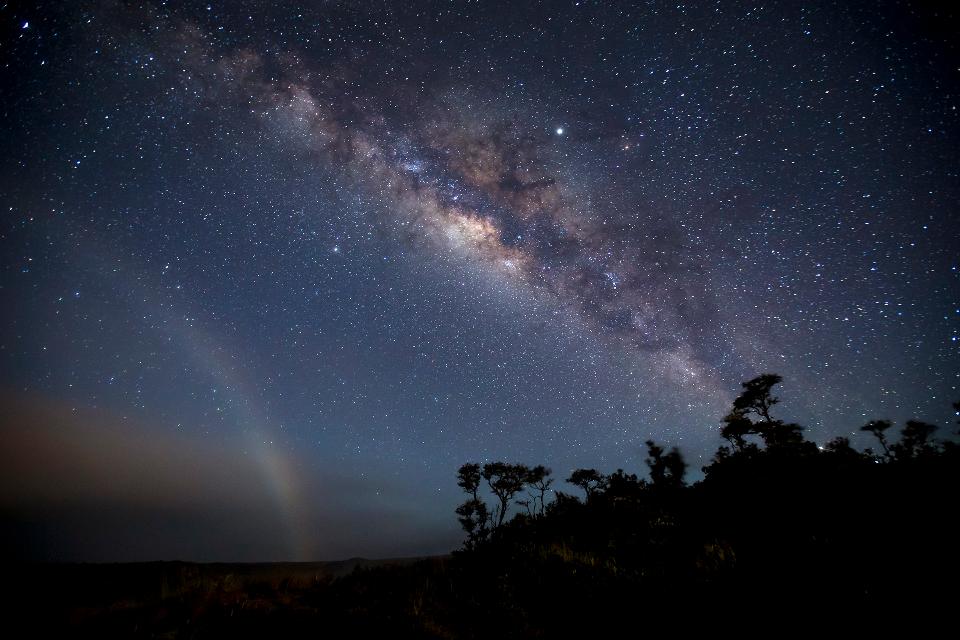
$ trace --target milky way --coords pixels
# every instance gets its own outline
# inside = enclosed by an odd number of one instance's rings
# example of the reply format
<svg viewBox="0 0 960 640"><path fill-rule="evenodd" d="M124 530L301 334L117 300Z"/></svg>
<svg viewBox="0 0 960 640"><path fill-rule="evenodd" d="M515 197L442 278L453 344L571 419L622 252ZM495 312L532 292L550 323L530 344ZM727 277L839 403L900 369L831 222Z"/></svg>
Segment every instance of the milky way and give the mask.
<svg viewBox="0 0 960 640"><path fill-rule="evenodd" d="M160 55L175 56L181 80L199 84L207 99L218 101L220 108L249 109L265 127L279 133L301 152L350 172L360 187L374 191L385 203L398 236L462 250L466 259L479 259L500 277L519 281L533 293L546 292L603 336L621 338L626 346L653 355L650 361L674 382L700 384L713 364L708 362L710 354L736 355L717 324L716 302L702 273L714 256L704 246L693 247L677 223L649 212L599 211L584 196L569 189L560 168L550 158L554 150L549 133L530 132L517 123L497 118L500 108L487 118L461 112L443 100L447 88L403 108L417 117L411 125L394 125L373 106L377 96L361 101L344 92L350 70L337 69L333 74L313 69L296 56L280 55L269 63L250 50L214 55L211 36L190 25L174 31L162 23L152 25L156 40L176 43Z"/></svg>

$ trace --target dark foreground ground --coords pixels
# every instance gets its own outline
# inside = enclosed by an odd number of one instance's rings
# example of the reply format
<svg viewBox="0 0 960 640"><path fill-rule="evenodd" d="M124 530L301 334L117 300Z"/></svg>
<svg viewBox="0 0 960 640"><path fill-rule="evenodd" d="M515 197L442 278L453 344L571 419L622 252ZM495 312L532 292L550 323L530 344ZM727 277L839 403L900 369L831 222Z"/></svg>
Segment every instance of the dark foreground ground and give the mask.
<svg viewBox="0 0 960 640"><path fill-rule="evenodd" d="M957 631L957 587L952 575L930 566L892 577L883 593L870 593L807 575L732 576L714 582L658 580L653 588L644 577L622 574L613 565L565 547L551 546L526 557L494 557L485 552L447 557L371 561L362 559L316 563L204 564L173 562L118 564L52 564L15 567L6 571L3 624L13 638L609 638L678 635L762 634L775 637L820 633L864 635L904 633L913 638ZM850 575L840 582L856 582L858 577Z"/></svg>
<svg viewBox="0 0 960 640"><path fill-rule="evenodd" d="M183 638L310 637L372 637L396 628L397 616L383 610L383 600L394 600L398 612L408 606L406 590L391 586L395 578L443 568L445 557L418 559L370 560L359 558L333 562L291 563L215 563L159 562L103 564L37 564L8 566L4 583L4 623L7 629L15 629L18 637ZM366 592L386 588L386 592L375 596ZM363 601L377 610L374 616L367 606L357 606Z"/></svg>

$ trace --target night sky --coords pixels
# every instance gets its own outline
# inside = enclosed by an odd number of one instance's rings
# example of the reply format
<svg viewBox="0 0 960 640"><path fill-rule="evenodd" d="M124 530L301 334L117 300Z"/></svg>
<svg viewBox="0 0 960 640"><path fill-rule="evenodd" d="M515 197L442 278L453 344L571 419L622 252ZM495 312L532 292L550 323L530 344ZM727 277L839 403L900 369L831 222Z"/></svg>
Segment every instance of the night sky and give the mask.
<svg viewBox="0 0 960 640"><path fill-rule="evenodd" d="M858 427L875 418L953 423L951 402L960 399L960 179L960 56L956 14L910 3L290 2L0 2L0 514L5 554L19 558L79 560L307 560L440 554L458 546L456 469L467 460L546 463L562 480L576 467L642 472L646 438L682 448L695 479L718 445L720 420L742 381L768 371L782 374L780 417L803 424L818 444L842 434L864 447Z"/></svg>

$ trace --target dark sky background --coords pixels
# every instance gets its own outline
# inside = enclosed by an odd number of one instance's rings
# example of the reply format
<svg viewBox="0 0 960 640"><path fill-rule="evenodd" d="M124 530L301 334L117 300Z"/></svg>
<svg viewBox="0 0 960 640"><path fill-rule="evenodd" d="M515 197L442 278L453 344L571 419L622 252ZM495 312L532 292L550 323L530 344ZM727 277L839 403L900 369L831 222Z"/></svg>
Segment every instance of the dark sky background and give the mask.
<svg viewBox="0 0 960 640"><path fill-rule="evenodd" d="M818 444L842 434L864 447L857 428L872 418L952 423L951 402L960 399L960 253L958 249L960 61L956 14L923 3L557 2L0 2L0 308L0 507L4 552L18 558L80 560L308 560L443 553L458 545L456 468L465 461L505 460L549 464L561 479L577 466L643 472L643 440L680 445L695 477L720 442L719 421L742 381L769 370L783 375L781 417L803 423Z"/></svg>

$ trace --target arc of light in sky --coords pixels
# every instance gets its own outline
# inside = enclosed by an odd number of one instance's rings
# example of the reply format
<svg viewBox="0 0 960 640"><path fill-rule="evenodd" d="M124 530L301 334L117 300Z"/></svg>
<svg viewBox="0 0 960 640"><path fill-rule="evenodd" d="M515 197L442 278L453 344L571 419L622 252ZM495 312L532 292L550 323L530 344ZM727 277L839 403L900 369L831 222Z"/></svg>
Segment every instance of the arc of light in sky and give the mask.
<svg viewBox="0 0 960 640"><path fill-rule="evenodd" d="M306 504L293 459L271 444L275 439L274 431L264 409L253 403L254 394L238 374L230 372L236 368L231 361L238 358L209 333L185 322L184 317L196 318L202 315L192 309L188 312L179 304L180 314L174 313L172 305L147 305L147 301L162 294L142 284L151 280L146 272L121 259L104 243L90 240L78 241L76 235L63 244L74 254L74 264L90 263L94 272L108 274L115 291L128 292L127 300L139 300L146 314L160 317L158 324L189 361L215 384L217 389L226 391L224 400L232 414L246 447L260 471L271 496L283 520L281 528L293 560L314 560L313 553L322 541L316 541L316 532L310 529L305 518Z"/></svg>

